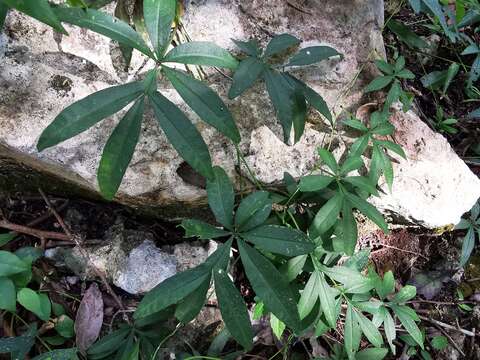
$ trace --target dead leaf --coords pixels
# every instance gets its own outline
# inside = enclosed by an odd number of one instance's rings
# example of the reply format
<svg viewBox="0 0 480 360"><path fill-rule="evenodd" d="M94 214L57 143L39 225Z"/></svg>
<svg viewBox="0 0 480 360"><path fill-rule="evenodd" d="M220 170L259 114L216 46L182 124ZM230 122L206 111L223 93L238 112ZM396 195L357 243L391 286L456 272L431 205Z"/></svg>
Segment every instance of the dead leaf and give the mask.
<svg viewBox="0 0 480 360"><path fill-rule="evenodd" d="M102 295L96 283L93 283L85 293L78 310L75 321L76 344L79 350L83 353L96 341L100 333L102 327L104 314L103 311L103 300Z"/></svg>

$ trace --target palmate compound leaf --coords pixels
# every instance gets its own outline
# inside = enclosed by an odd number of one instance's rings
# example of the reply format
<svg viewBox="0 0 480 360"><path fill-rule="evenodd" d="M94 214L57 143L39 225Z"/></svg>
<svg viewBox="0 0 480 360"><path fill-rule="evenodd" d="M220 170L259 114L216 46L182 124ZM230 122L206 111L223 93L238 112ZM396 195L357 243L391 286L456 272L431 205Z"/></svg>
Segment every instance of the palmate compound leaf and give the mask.
<svg viewBox="0 0 480 360"><path fill-rule="evenodd" d="M103 196L111 201L117 192L129 164L132 158L139 139L144 110L144 98L142 95L128 111L113 131L104 148L99 167L97 176L100 189Z"/></svg>
<svg viewBox="0 0 480 360"><path fill-rule="evenodd" d="M238 245L240 252L242 263L245 269L246 274L257 296L263 301L265 305L277 318L296 331L301 330L301 324L298 313L295 295L287 280L279 272L274 265L263 256L256 250L248 245L242 240L238 240Z"/></svg>
<svg viewBox="0 0 480 360"><path fill-rule="evenodd" d="M103 119L116 113L143 94L144 90L144 86L143 82L135 82L127 84L111 87L97 92L86 97L65 108L42 133L38 141L37 148L40 151L56 145L85 131Z"/></svg>
<svg viewBox="0 0 480 360"><path fill-rule="evenodd" d="M164 49L169 45L169 42L172 24L176 15L177 1L175 0L143 0L143 11L146 28L147 28L150 40L156 52L158 58L160 58Z"/></svg>
<svg viewBox="0 0 480 360"><path fill-rule="evenodd" d="M214 273L215 291L217 296L221 314L227 328L232 336L247 350L253 346L253 331L246 306L240 294L228 276L227 272L221 269L217 269Z"/></svg>
<svg viewBox="0 0 480 360"><path fill-rule="evenodd" d="M377 209L366 201L355 195L348 192L345 196L347 201L349 201L352 207L357 209L365 215L382 229L385 233L389 233L388 227L383 216L381 214Z"/></svg>
<svg viewBox="0 0 480 360"><path fill-rule="evenodd" d="M393 305L392 303L391 307L395 314L397 316L404 328L421 348L424 349L423 341L423 337L422 333L415 322L415 318L412 318L412 314L413 310L406 306L402 305Z"/></svg>
<svg viewBox="0 0 480 360"><path fill-rule="evenodd" d="M314 271L311 275L304 288L301 295L298 305L298 310L301 321L309 314L310 314L319 298L319 292L318 290L320 286L320 278L321 274L316 271Z"/></svg>
<svg viewBox="0 0 480 360"><path fill-rule="evenodd" d="M212 178L213 174L211 160L208 148L198 130L178 107L162 95L157 91L150 93L149 98L153 107L156 118L159 124L169 141L182 158L195 170L207 179Z"/></svg>
<svg viewBox="0 0 480 360"><path fill-rule="evenodd" d="M360 344L361 336L360 326L356 317L354 313L354 310L351 304L348 304L345 320L344 333L344 344L349 360L355 359L355 354L358 350Z"/></svg>
<svg viewBox="0 0 480 360"><path fill-rule="evenodd" d="M323 234L333 226L336 222L343 205L344 197L342 193L338 192L326 202L318 212L315 217L312 223L311 228L311 232L319 235Z"/></svg>
<svg viewBox="0 0 480 360"><path fill-rule="evenodd" d="M154 56L148 45L143 40L140 34L135 31L129 24L113 16L104 12L89 8L85 9L80 8L66 7L59 6L54 9L56 16L63 22L82 27L103 35L128 47L136 49L152 59Z"/></svg>
<svg viewBox="0 0 480 360"><path fill-rule="evenodd" d="M307 236L302 232L298 230L282 226L274 225L264 225L240 234L243 239L254 244L259 248L274 253L284 255L290 257L311 253L315 248L315 244L309 240Z"/></svg>
<svg viewBox="0 0 480 360"><path fill-rule="evenodd" d="M164 66L162 70L182 98L190 107L202 120L215 128L220 132L231 140L237 145L240 141L240 134L232 116L228 108L218 95L212 89L202 82L187 75L181 72Z"/></svg>

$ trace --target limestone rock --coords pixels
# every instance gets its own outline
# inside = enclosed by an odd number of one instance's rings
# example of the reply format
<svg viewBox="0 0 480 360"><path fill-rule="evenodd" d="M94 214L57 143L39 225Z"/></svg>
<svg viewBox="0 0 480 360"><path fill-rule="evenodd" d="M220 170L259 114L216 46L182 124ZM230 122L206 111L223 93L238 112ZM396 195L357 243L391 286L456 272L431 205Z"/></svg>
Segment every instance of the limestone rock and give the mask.
<svg viewBox="0 0 480 360"><path fill-rule="evenodd" d="M39 135L63 108L92 93L107 87L137 78L143 59L136 51L128 73L123 73L114 65L113 44L106 38L86 30L67 25L70 36L61 36L37 21L12 11L7 18L4 32L0 38L0 182L14 186L19 182L44 182L44 188L53 181L42 181L45 176L56 177L59 181L54 190L70 190L61 184L73 185L90 194L97 194L96 172L103 146L122 113L113 116L80 135L39 154L35 147ZM252 0L204 0L200 1L187 1L183 23L191 38L198 41L211 41L236 52L231 38L245 40L255 36L265 45L271 35L288 32L303 40L302 46L328 44L344 54L344 59L333 59L310 67L293 70L300 77L323 95L335 113L358 104L362 96L362 86L371 79L371 71L362 72L353 87L352 83L370 54L384 54L381 32L383 21L383 2L379 0L357 1L318 0L310 1L298 9L281 0L264 1ZM169 144L153 118L152 113L147 111L140 141L117 198L119 202L150 209L168 209L162 213L172 218L184 215L205 202L205 190L194 181L185 180L177 173L183 162ZM242 135L241 151L248 154L251 133L265 125L281 138L282 134L262 83L235 101L227 101ZM231 144L210 127L199 121L168 84L161 83L158 90L183 109L197 126L209 147L213 162L226 168L230 175L235 175L236 152ZM212 69L208 70L208 82L225 99L231 82ZM148 62L140 72L140 76L153 65ZM319 117L311 116L312 123L321 124ZM104 9L112 12L113 6Z"/></svg>
<svg viewBox="0 0 480 360"><path fill-rule="evenodd" d="M196 243L180 244L158 248L153 241L152 234L140 231L124 230L122 226L114 226L105 237L104 244L97 246L85 246L90 258L91 263L88 263L77 246L72 249L66 248L55 248L47 250L45 256L54 261L57 266L63 266L68 268L83 279L93 279L97 276L91 264L106 275L107 279L115 285L131 294L144 294L166 279L181 271L194 267L205 261L217 248L216 243L212 241L206 244Z"/></svg>

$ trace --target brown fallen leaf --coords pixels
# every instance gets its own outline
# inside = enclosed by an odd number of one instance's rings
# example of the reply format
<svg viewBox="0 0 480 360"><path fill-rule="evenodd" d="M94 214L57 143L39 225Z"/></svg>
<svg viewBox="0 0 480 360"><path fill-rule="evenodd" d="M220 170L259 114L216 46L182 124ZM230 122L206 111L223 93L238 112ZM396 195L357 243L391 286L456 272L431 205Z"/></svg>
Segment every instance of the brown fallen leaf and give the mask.
<svg viewBox="0 0 480 360"><path fill-rule="evenodd" d="M85 293L78 310L75 321L76 344L79 350L83 353L96 341L100 333L102 327L104 314L103 311L103 300L102 295L96 283L93 283Z"/></svg>

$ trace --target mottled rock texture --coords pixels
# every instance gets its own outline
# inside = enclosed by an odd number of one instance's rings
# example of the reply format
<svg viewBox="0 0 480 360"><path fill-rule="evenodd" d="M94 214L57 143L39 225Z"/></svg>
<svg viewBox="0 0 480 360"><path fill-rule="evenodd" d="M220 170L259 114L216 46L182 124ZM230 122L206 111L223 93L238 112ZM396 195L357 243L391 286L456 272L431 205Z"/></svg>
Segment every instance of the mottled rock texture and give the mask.
<svg viewBox="0 0 480 360"><path fill-rule="evenodd" d="M132 67L125 73L118 64L118 49L109 39L83 29L67 26L70 36L62 36L36 21L17 13L8 16L4 33L0 37L0 186L11 188L41 185L49 191L97 195L96 171L103 146L122 113L105 120L81 135L39 154L35 147L39 135L63 108L95 91L141 77L153 65L134 52ZM202 0L186 2L184 27L192 39L212 41L235 52L232 40L257 37L264 45L272 35L287 32L303 39L302 47L327 43L345 56L291 71L324 96L335 115L341 116L343 109L354 113L358 106L366 102L362 89L375 75L371 60L384 54L381 30L383 23L383 0L269 0ZM394 119L398 131L394 139L407 147L408 161L398 159L393 194L387 193L374 203L398 219L428 227L434 227L456 222L464 211L468 211L480 194L479 181L455 154L444 138L433 132L412 113L405 115L397 112ZM316 160L315 148L325 143L332 144L338 157L342 157L349 136L332 138L329 129L318 115L311 111L305 135L298 144L292 146L281 143L282 134L262 83L257 85L235 101L227 101L242 135L241 150L258 178L267 183L278 183L286 170L297 176L310 172ZM154 120L151 111L147 111L139 144L116 201L149 210L168 218L177 218L194 214L206 204L204 182L191 172L169 144ZM179 106L195 123L209 147L214 164L223 166L240 187L240 176L248 176L244 168L236 167L237 156L233 146L213 129L199 121L170 86L162 81L159 90ZM225 77L210 68L207 80L224 99L231 82ZM112 13L112 6L103 9Z"/></svg>

